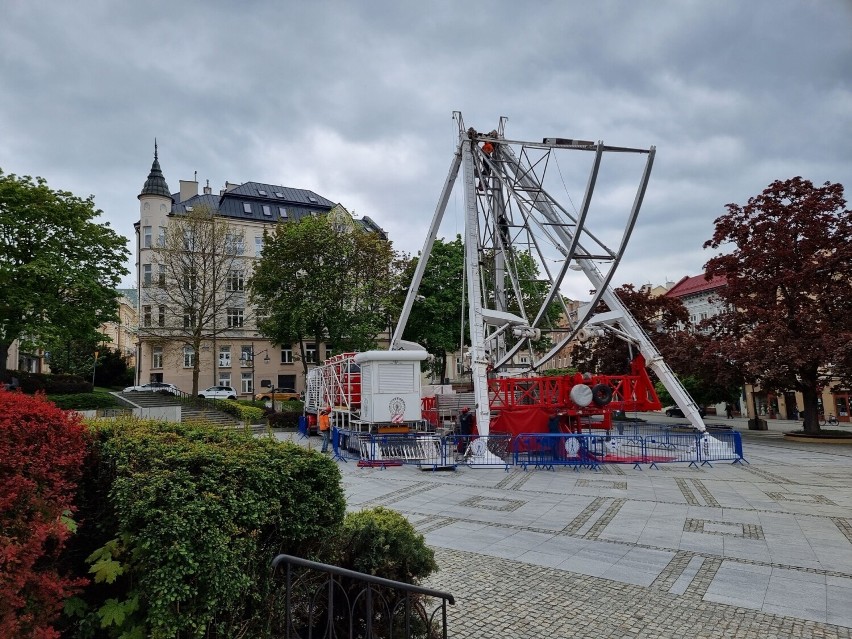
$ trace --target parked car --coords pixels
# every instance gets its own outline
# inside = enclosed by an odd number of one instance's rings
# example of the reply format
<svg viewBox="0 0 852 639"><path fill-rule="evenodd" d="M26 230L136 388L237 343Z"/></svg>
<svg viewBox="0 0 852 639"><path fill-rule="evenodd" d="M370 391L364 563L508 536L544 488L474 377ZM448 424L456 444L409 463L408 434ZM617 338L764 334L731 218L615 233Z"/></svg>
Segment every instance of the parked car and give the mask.
<svg viewBox="0 0 852 639"><path fill-rule="evenodd" d="M270 388L272 389L267 389L255 396L255 400L266 401L273 399L273 394L275 400L282 401L287 401L302 400L302 395L291 388Z"/></svg>
<svg viewBox="0 0 852 639"><path fill-rule="evenodd" d="M686 417L683 411L679 406L673 405L663 409L666 416L669 417ZM705 416L706 412L703 407L699 407L699 413L702 418Z"/></svg>
<svg viewBox="0 0 852 639"><path fill-rule="evenodd" d="M174 385L169 383L159 382L149 382L149 383L125 388L123 392L158 392L175 395L178 395L182 392Z"/></svg>
<svg viewBox="0 0 852 639"><path fill-rule="evenodd" d="M199 392L198 396L207 399L236 399L237 393L234 388L227 386L213 386Z"/></svg>

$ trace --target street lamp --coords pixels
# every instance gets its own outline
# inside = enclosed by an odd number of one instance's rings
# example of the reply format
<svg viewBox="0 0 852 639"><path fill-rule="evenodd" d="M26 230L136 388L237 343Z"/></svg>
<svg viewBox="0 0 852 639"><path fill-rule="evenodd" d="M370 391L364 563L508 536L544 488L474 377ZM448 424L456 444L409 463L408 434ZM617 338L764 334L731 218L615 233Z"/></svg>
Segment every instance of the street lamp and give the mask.
<svg viewBox="0 0 852 639"><path fill-rule="evenodd" d="M243 350L240 357L240 360L243 364L250 363L251 369L251 390L252 400L254 400L255 394L255 357L265 353L264 362L266 363L270 363L270 359L267 348L256 353L252 344L247 351Z"/></svg>

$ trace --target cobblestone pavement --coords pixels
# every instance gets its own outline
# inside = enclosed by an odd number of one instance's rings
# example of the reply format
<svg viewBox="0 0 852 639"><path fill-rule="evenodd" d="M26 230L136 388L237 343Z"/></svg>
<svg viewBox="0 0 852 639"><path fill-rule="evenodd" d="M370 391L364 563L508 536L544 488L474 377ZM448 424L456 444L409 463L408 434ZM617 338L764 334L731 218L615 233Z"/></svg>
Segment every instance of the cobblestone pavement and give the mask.
<svg viewBox="0 0 852 639"><path fill-rule="evenodd" d="M852 636L852 446L804 444L783 439L779 432L744 432L744 452L749 465L720 463L698 468L671 464L655 469L605 465L600 471L559 469L553 471L491 470L422 471L417 468L362 469L349 462L340 464L350 510L382 505L403 513L434 549L440 568L427 585L454 594L457 604L450 608L450 637L558 638L563 637L848 637Z"/></svg>

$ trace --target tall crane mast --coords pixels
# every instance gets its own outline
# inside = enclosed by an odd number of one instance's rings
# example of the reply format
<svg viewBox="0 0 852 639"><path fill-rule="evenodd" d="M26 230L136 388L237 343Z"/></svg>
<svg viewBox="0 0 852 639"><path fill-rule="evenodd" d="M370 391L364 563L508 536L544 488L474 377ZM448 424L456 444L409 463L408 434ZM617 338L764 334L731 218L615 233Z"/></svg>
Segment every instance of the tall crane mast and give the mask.
<svg viewBox="0 0 852 639"><path fill-rule="evenodd" d="M464 201L465 278L468 292L469 367L473 384L478 433L487 438L490 425L488 379L490 375L522 375L534 372L574 340L583 341L609 332L635 346L697 430L706 430L697 405L666 363L644 330L609 286L623 256L641 208L655 156L655 148L614 147L599 142L562 138L544 138L540 143L507 139L504 131L506 119L501 117L498 127L485 135L465 126L460 112L453 113L458 126L458 143L390 345L391 351L406 347L402 337L460 169ZM644 155L644 167L616 249L611 248L590 230L592 197L600 180L604 156ZM548 169L553 162L564 184L557 156L566 152L585 152L593 156L580 208L571 210L559 203L552 194L559 185ZM560 290L567 276L582 273L592 288L592 299L577 311L569 309ZM524 293L526 269L533 261L541 277L536 284L547 293L536 303ZM554 326L554 312L566 319L568 325ZM549 337L549 348L541 348L540 336ZM597 312L601 300L609 310Z"/></svg>

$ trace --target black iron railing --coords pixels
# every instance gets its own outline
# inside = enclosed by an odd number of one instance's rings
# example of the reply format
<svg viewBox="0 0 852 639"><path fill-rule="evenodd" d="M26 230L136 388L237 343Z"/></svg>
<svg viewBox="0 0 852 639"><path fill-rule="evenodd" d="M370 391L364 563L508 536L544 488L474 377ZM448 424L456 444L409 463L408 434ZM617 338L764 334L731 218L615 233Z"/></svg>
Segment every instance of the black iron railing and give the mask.
<svg viewBox="0 0 852 639"><path fill-rule="evenodd" d="M279 607L275 614L275 636L296 639L401 639L406 638L447 639L447 604L454 605L455 601L451 594L286 555L277 555L272 563L273 570L282 569L277 575L281 583Z"/></svg>

